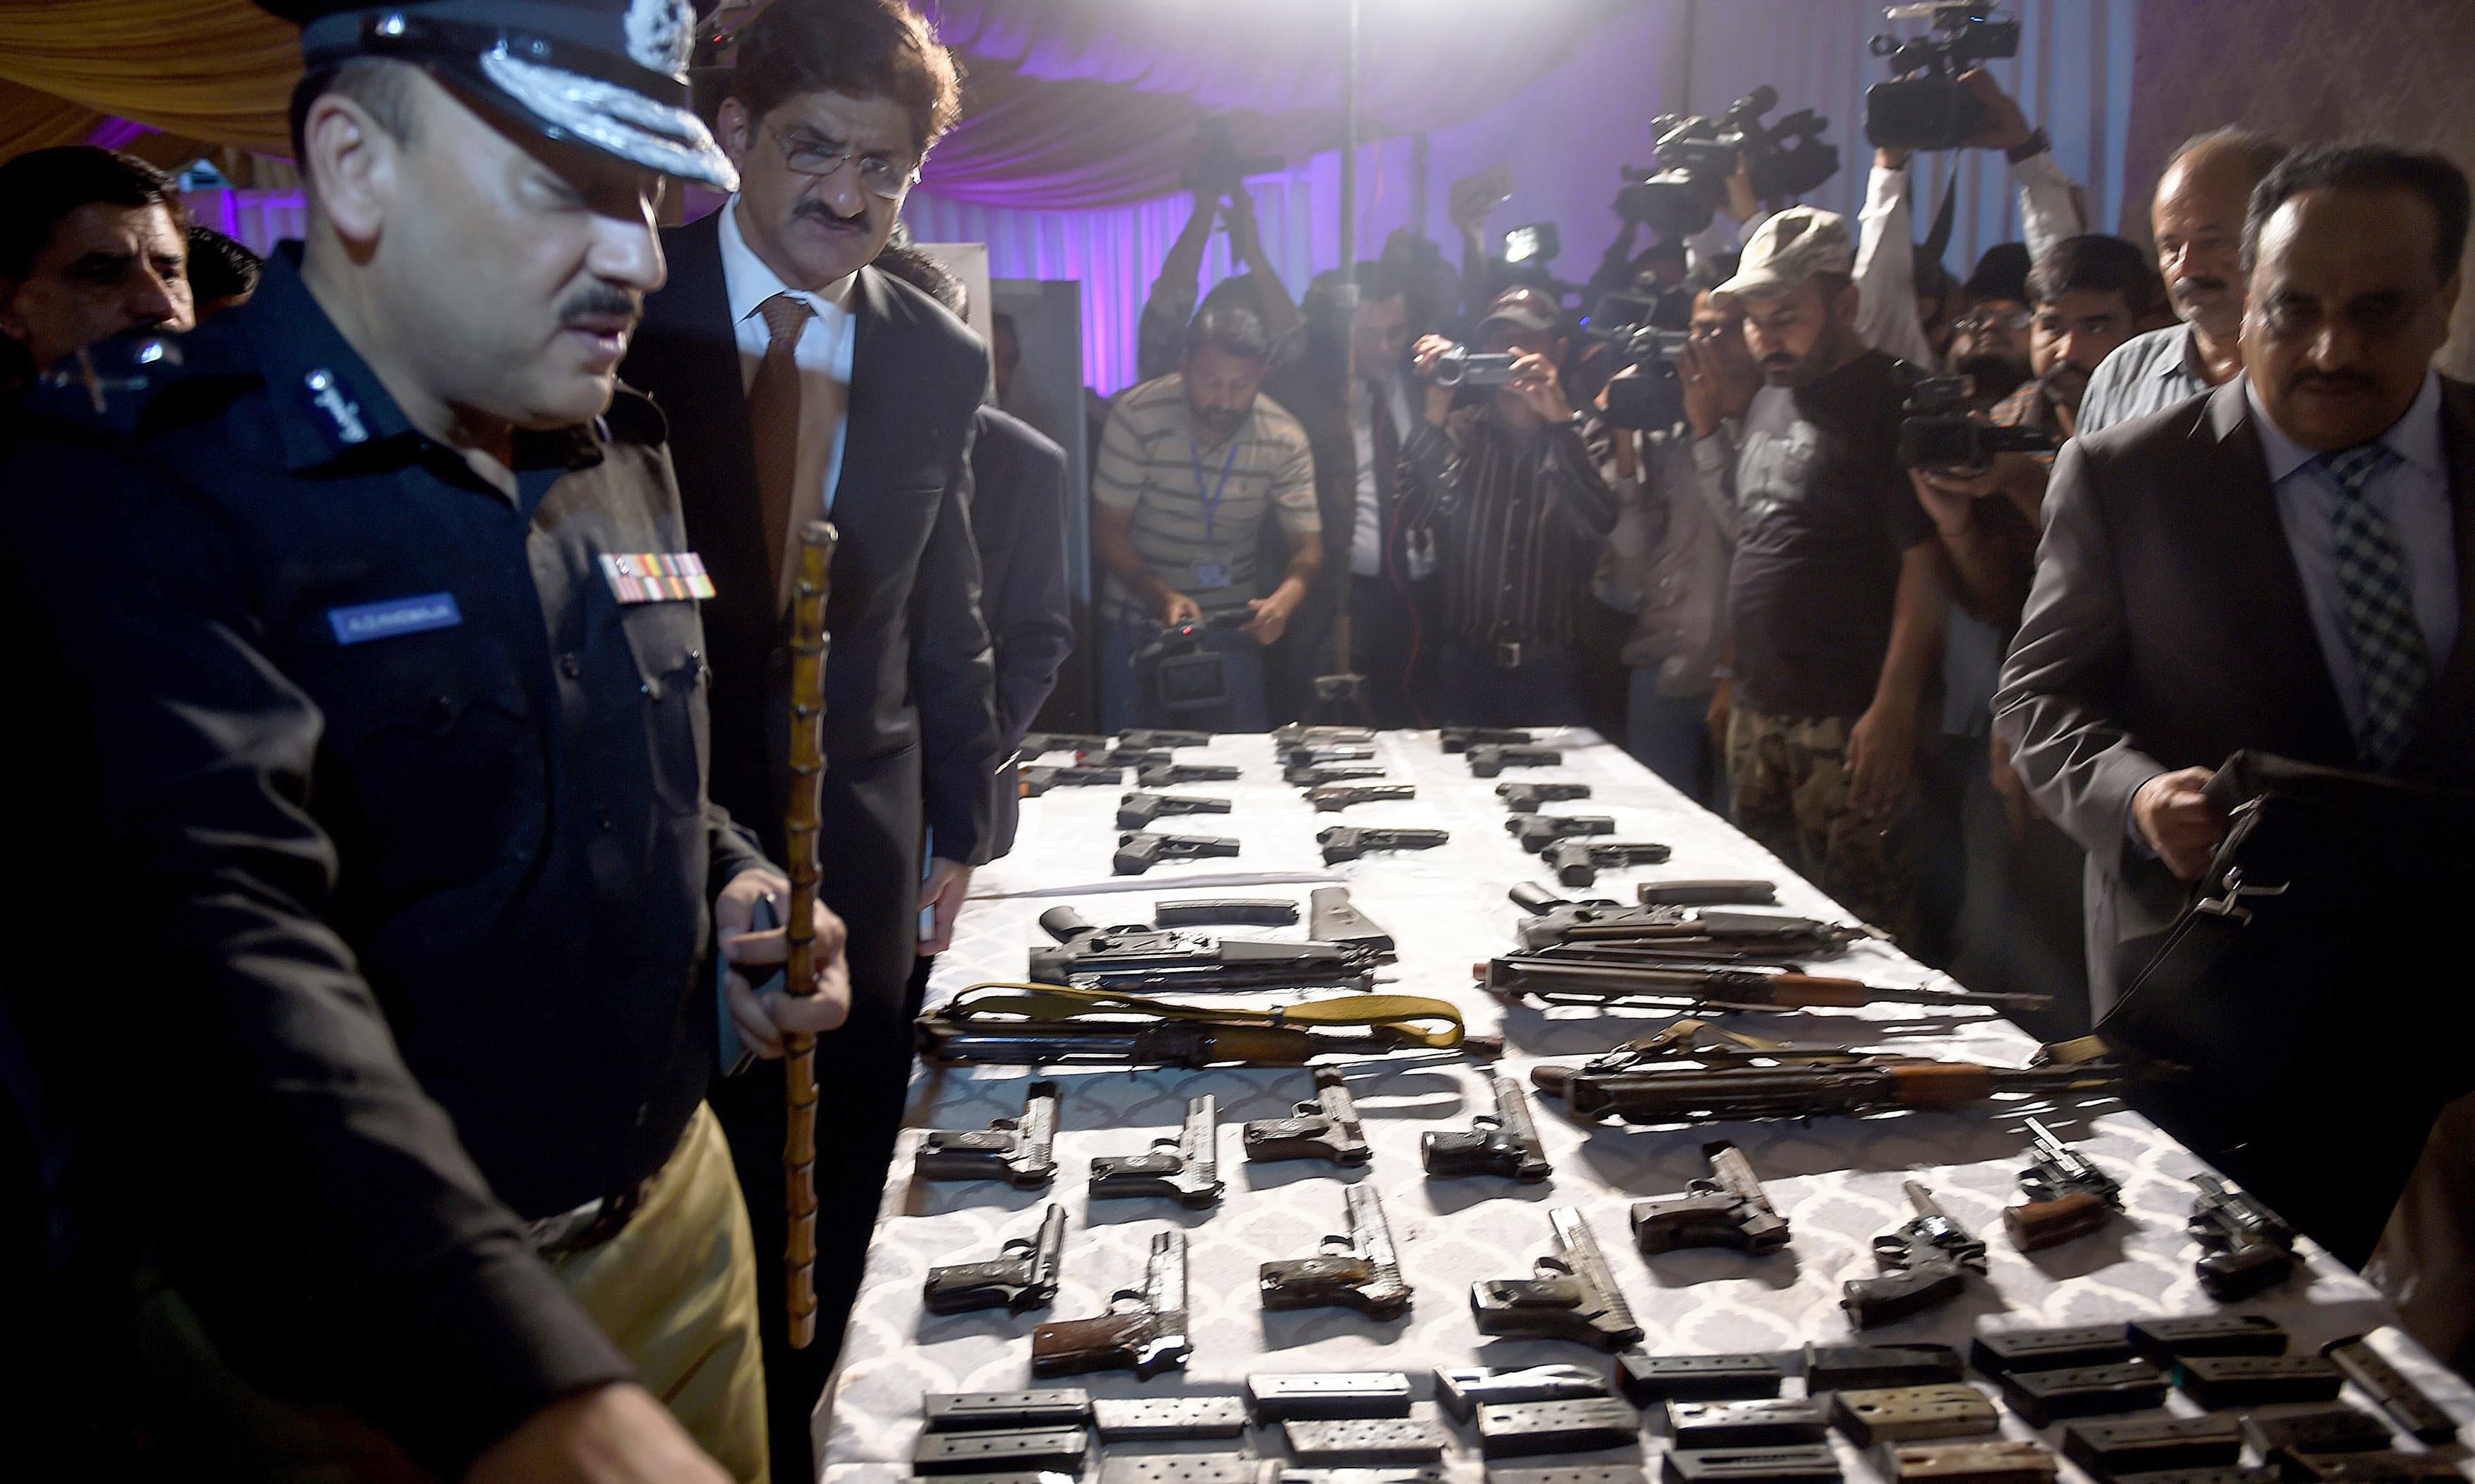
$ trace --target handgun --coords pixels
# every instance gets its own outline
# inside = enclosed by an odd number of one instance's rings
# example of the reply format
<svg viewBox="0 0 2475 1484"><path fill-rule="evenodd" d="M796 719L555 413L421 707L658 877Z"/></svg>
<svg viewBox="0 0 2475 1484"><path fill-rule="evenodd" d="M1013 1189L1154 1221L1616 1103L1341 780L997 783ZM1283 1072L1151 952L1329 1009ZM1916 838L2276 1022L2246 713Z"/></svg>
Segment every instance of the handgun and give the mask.
<svg viewBox="0 0 2475 1484"><path fill-rule="evenodd" d="M1152 923L1159 928L1227 925L1293 926L1301 920L1298 906L1293 900L1256 898L1188 898L1155 902Z"/></svg>
<svg viewBox="0 0 2475 1484"><path fill-rule="evenodd" d="M1003 1180L1018 1189L1039 1189L1050 1184L1057 1170L1052 1152L1062 1092L1058 1083L1045 1080L1031 1083L1022 1114L993 1120L985 1131L928 1131L915 1155L915 1179L926 1180Z"/></svg>
<svg viewBox="0 0 2475 1484"><path fill-rule="evenodd" d="M1561 750L1540 746L1495 744L1470 746L1465 753L1472 776L1485 778L1496 777L1508 767L1557 766L1563 760Z"/></svg>
<svg viewBox="0 0 2475 1484"><path fill-rule="evenodd" d="M1310 893L1309 933L1312 940L1357 947L1389 961L1397 948L1393 937L1376 924L1354 905L1347 886L1315 887Z"/></svg>
<svg viewBox="0 0 2475 1484"><path fill-rule="evenodd" d="M1316 837L1326 865L1359 859L1369 850L1422 850L1439 847L1449 840L1449 833L1441 829L1333 826L1319 831Z"/></svg>
<svg viewBox="0 0 2475 1484"><path fill-rule="evenodd" d="M2291 1226L2249 1194L2234 1190L2214 1177L2202 1174L2193 1180L2199 1191L2186 1231L2206 1250L2194 1266L2205 1292L2220 1302L2237 1302L2285 1281L2293 1270L2295 1233Z"/></svg>
<svg viewBox="0 0 2475 1484"><path fill-rule="evenodd" d="M1586 783L1556 781L1498 783L1495 793L1511 812L1517 814L1535 813L1543 804L1585 799L1592 796L1592 787Z"/></svg>
<svg viewBox="0 0 2475 1484"><path fill-rule="evenodd" d="M1286 766L1314 766L1370 761L1377 755L1371 745L1321 743L1294 745L1279 749L1276 759Z"/></svg>
<svg viewBox="0 0 2475 1484"><path fill-rule="evenodd" d="M1317 812L1339 812L1357 804L1415 798L1415 786L1408 784L1325 784L1308 790L1307 799Z"/></svg>
<svg viewBox="0 0 2475 1484"><path fill-rule="evenodd" d="M2121 1206L2120 1184L2088 1158L2069 1146L2032 1116L2025 1121L2034 1140L2030 1166L2019 1178L2026 1202L2003 1208L2002 1219L2015 1246L2024 1252L2053 1246L2097 1229Z"/></svg>
<svg viewBox="0 0 2475 1484"><path fill-rule="evenodd" d="M1316 1256L1262 1263L1259 1272L1259 1287L1264 1310L1283 1311L1318 1307L1347 1307L1378 1320L1395 1319L1410 1309L1413 1290L1404 1281L1378 1193L1372 1184L1354 1184L1344 1189L1348 1232L1325 1237Z"/></svg>
<svg viewBox="0 0 2475 1484"><path fill-rule="evenodd" d="M1600 870L1666 863L1672 854L1669 845L1653 842L1609 841L1591 839L1569 839L1549 846L1541 853L1560 883L1568 887L1585 887L1594 883Z"/></svg>
<svg viewBox="0 0 2475 1484"><path fill-rule="evenodd" d="M1241 1127L1241 1144L1248 1161L1264 1163L1314 1157L1342 1167L1366 1164L1372 1154L1344 1076L1334 1068L1318 1068L1313 1075L1316 1099L1295 1104L1292 1117L1249 1121Z"/></svg>
<svg viewBox="0 0 2475 1484"><path fill-rule="evenodd" d="M1542 854L1551 844L1574 837L1612 836L1616 821L1609 815L1528 814L1512 815L1506 820L1507 831L1525 851L1533 855Z"/></svg>
<svg viewBox="0 0 2475 1484"><path fill-rule="evenodd" d="M1361 986L1384 956L1367 946L1311 941L1278 941L1238 937L1218 938L1139 924L1095 927L1069 906L1043 912L1037 921L1058 943L1032 946L1026 959L1033 982L1144 992L1166 990L1220 991L1259 987Z"/></svg>
<svg viewBox="0 0 2475 1484"><path fill-rule="evenodd" d="M1036 766L1019 769L1021 792L1027 797L1040 797L1054 787L1116 787L1122 785L1123 778L1121 770L1100 767Z"/></svg>
<svg viewBox="0 0 2475 1484"><path fill-rule="evenodd" d="M1471 1130L1446 1132L1431 1131L1421 1135L1422 1163L1430 1177L1456 1178L1483 1175L1503 1177L1532 1184L1550 1179L1551 1165L1530 1114L1526 1095L1517 1081L1500 1075L1489 1079L1495 1104L1494 1113L1478 1115Z"/></svg>
<svg viewBox="0 0 2475 1484"><path fill-rule="evenodd" d="M1441 750L1448 754L1466 752L1475 746L1492 745L1503 746L1529 746L1534 740L1532 734L1525 730L1469 726L1439 728L1439 742Z"/></svg>
<svg viewBox="0 0 2475 1484"><path fill-rule="evenodd" d="M1145 1379L1164 1370L1184 1368L1192 1351L1187 1310L1187 1249L1184 1231L1171 1229L1153 1235L1144 1288L1120 1290L1113 1297L1107 1312L1091 1318L1041 1325L1033 1331L1032 1369L1036 1376L1047 1377L1123 1368Z"/></svg>
<svg viewBox="0 0 2475 1484"><path fill-rule="evenodd" d="M1382 779L1387 775L1380 765L1360 764L1291 766L1284 767L1283 778L1287 783L1305 790L1358 780Z"/></svg>
<svg viewBox="0 0 2475 1484"><path fill-rule="evenodd" d="M1175 761L1173 754L1166 749L1141 749L1119 745L1102 756L1094 766L1115 768L1139 770L1150 767L1172 765Z"/></svg>
<svg viewBox="0 0 2475 1484"><path fill-rule="evenodd" d="M1758 1256L1785 1248L1791 1235L1789 1223L1775 1209L1742 1152L1728 1140L1707 1143L1703 1151L1712 1169L1710 1178L1694 1180L1681 1197L1639 1203L1631 1207L1631 1223L1641 1253L1650 1255L1689 1248L1725 1247Z"/></svg>
<svg viewBox="0 0 2475 1484"><path fill-rule="evenodd" d="M1208 746L1213 739L1212 734L1197 731L1145 728L1135 728L1119 734L1117 742L1118 746L1140 749L1167 749Z"/></svg>
<svg viewBox="0 0 2475 1484"><path fill-rule="evenodd" d="M1168 763L1150 766L1138 770L1137 781L1141 789L1154 790L1198 783L1235 781L1240 777L1240 771L1235 765Z"/></svg>
<svg viewBox="0 0 2475 1484"><path fill-rule="evenodd" d="M1140 830L1160 817L1210 814L1225 815L1233 812L1233 805L1230 799L1205 796L1171 794L1149 791L1135 791L1122 795L1116 818L1117 827L1122 831Z"/></svg>
<svg viewBox="0 0 2475 1484"><path fill-rule="evenodd" d="M1277 750L1299 745L1325 745L1373 742L1376 734L1368 728L1329 725L1308 725L1298 722L1290 722L1274 729L1267 736Z"/></svg>
<svg viewBox="0 0 2475 1484"><path fill-rule="evenodd" d="M1063 1206L1052 1203L1046 1207L1036 1238L1016 1237L1003 1243L996 1260L930 1268L923 1289L924 1304L929 1313L945 1315L1001 1306L1017 1314L1048 1307L1057 1293L1066 1218Z"/></svg>
<svg viewBox="0 0 2475 1484"><path fill-rule="evenodd" d="M1473 1285L1471 1300L1476 1325L1483 1334L1566 1340L1614 1352L1640 1344L1644 1333L1619 1290L1604 1255L1578 1206L1556 1206L1549 1213L1557 1250L1535 1262L1530 1278L1482 1279Z"/></svg>
<svg viewBox="0 0 2475 1484"><path fill-rule="evenodd" d="M1160 1196L1171 1199L1191 1209L1209 1208L1218 1203L1225 1187L1216 1171L1217 1105L1215 1096L1206 1093L1190 1100L1178 1135L1154 1139L1151 1151L1136 1156L1092 1157L1087 1195L1092 1200Z"/></svg>
<svg viewBox="0 0 2475 1484"><path fill-rule="evenodd" d="M1110 741L1104 737L1077 734L1062 734L1034 732L1025 735L1018 746L1018 756L1027 759L1041 756L1051 752L1066 752L1079 755L1105 750Z"/></svg>
<svg viewBox="0 0 2475 1484"><path fill-rule="evenodd" d="M1873 1243L1877 1262L1887 1271L1880 1277L1850 1280L1843 1285L1843 1304L1855 1327L1864 1328L1899 1321L1949 1302L1964 1290L1970 1271L1982 1275L1987 1269L1986 1245L1956 1223L1939 1205L1926 1186L1911 1180L1902 1186L1917 1215L1897 1230L1877 1236Z"/></svg>
<svg viewBox="0 0 2475 1484"><path fill-rule="evenodd" d="M1122 833L1113 859L1113 873L1119 875L1144 874L1154 864L1219 857L1237 857L1239 853L1239 840L1230 838L1158 834L1139 831Z"/></svg>

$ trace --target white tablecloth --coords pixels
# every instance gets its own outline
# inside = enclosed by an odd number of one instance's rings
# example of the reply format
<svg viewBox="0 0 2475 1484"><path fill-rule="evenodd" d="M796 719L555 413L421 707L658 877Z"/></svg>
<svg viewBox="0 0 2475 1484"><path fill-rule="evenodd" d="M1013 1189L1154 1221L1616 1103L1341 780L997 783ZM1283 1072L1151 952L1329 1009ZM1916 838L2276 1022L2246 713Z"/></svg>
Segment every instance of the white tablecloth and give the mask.
<svg viewBox="0 0 2475 1484"><path fill-rule="evenodd" d="M920 1072L821 1432L829 1478L904 1475L924 1394L1029 1386L1029 1332L1038 1322L1101 1313L1113 1289L1139 1284L1150 1235L1171 1223L1188 1233L1193 1355L1187 1370L1143 1383L1123 1373L1087 1378L1098 1396L1228 1392L1256 1371L1406 1370L1424 1387L1435 1366L1593 1360L1593 1351L1553 1343L1487 1340L1476 1331L1467 1298L1473 1280L1523 1275L1550 1249L1549 1206L1581 1207L1655 1353L1794 1350L1854 1339L1838 1301L1843 1280L1876 1272L1870 1241L1909 1217L1900 1183L1920 1179L1991 1247L1991 1275L1951 1307L1860 1338L1965 1343L1977 1327L2032 1327L2210 1311L2183 1228L2200 1160L2113 1099L1794 1123L1767 1122L1653 1131L1579 1124L1534 1094L1532 1110L1556 1170L1551 1184L1426 1179L1416 1139L1490 1109L1485 1065L1366 1063L1350 1078L1375 1158L1354 1173L1314 1161L1246 1165L1235 1127L1313 1096L1306 1071L1117 1072L1052 1068L1064 1087L1056 1184L1046 1192L910 1180L919 1130L974 1129L1020 1110L1030 1071L993 1068ZM1239 764L1241 780L1179 789L1234 799L1235 814L1163 820L1154 829L1238 838L1241 856L1111 877L1117 789L1061 789L1025 803L1017 851L982 872L928 995L931 1006L967 984L1021 979L1039 912L1064 902L1099 923L1147 921L1156 900L1203 895L1306 897L1309 883L1336 879L1401 947L1385 987L1457 1000L1474 1031L1501 1031L1509 1045L1501 1069L1524 1083L1534 1060L1577 1061L1662 1025L1667 1017L1506 1006L1473 987L1470 966L1511 947L1511 885L1553 878L1508 838L1494 789L1426 733L1387 733L1376 744L1391 779L1415 782L1418 797L1318 815L1287 784L1262 736L1226 736L1179 759ZM1839 919L1847 914L1763 850L1590 733L1575 732L1560 768L1508 770L1505 780L1580 779L1594 796L1552 810L1613 815L1619 838L1670 843L1668 864L1605 872L1587 894L1627 901L1647 878L1766 877L1779 883L1782 910ZM1406 1319L1379 1324L1338 1309L1267 1315L1256 1297L1258 1263L1307 1254L1343 1226L1341 1186L1354 1179L1379 1187L1416 1306ZM1715 1137L1736 1141L1795 1229L1791 1250L1761 1260L1703 1250L1644 1259L1630 1243L1628 1207L1706 1173L1701 1147ZM2035 1112L2121 1180L2128 1218L2069 1245L2024 1255L2002 1238L1999 1217L2026 1157L2025 1112ZM1004 1239L1031 1234L1050 1199L1069 1212L1062 1292L1046 1314L926 1316L919 1288L929 1267L993 1257ZM2007 1020L1887 1007L1735 1019L1742 1029L1800 1041L1845 1041L2016 1066L2035 1049ZM1203 1213L1146 1199L1087 1205L1082 1191L1090 1156L1135 1153L1176 1129L1191 1095L1218 1097L1223 1204ZM2315 1248L2305 1273L2242 1309L2275 1316L2303 1347L2383 1325L2389 1312L2377 1292ZM1313 835L1335 823L1442 826L1447 846L1323 867ZM1816 970L1887 984L1924 984L1934 976L1885 944L1865 943ZM2475 1396L2390 1331L2382 1342L2463 1418L2475 1415ZM1462 1436L1452 1468L1475 1478L1475 1441ZM1300 929L1208 931L1297 937Z"/></svg>

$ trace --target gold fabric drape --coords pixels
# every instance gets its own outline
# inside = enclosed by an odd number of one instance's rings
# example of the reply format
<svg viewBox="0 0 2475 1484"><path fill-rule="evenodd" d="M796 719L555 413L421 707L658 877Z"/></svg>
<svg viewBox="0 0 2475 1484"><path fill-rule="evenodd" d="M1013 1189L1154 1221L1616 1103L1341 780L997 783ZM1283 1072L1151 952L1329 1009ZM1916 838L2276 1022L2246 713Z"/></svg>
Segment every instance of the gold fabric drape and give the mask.
<svg viewBox="0 0 2475 1484"><path fill-rule="evenodd" d="M244 0L0 0L0 158L45 145L77 142L113 114L160 131L179 141L203 140L279 155L288 153L286 103L300 69L297 30ZM185 144L173 152L181 158L194 158L199 149ZM142 140L135 153L154 154Z"/></svg>

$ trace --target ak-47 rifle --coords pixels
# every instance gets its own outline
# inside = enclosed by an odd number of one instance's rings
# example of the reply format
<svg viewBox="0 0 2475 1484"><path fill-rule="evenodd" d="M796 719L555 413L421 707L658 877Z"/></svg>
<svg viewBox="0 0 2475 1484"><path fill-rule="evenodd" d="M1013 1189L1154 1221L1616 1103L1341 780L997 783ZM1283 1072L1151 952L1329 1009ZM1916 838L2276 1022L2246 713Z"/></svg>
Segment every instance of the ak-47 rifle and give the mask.
<svg viewBox="0 0 2475 1484"><path fill-rule="evenodd" d="M809 522L800 533L797 572L793 593L790 766L792 780L785 816L790 897L785 926L785 993L796 999L817 993L814 915L820 863L818 843L824 754L821 741L831 563L838 538L831 523ZM788 1229L785 1254L788 1341L795 1350L813 1344L819 1304L815 1290L817 1196L815 1177L818 1091L814 1035L794 1033L784 1035L787 1126L784 1158Z"/></svg>
<svg viewBox="0 0 2475 1484"><path fill-rule="evenodd" d="M1412 996L1355 992L1266 1010L1220 1005L1197 1007L1115 991L1053 986L981 985L965 990L916 1025L920 1054L931 1064L1039 1065L1065 1062L1129 1067L1302 1066L1318 1058L1457 1054L1486 1059L1502 1053L1500 1037L1466 1035L1458 1008L1448 1001Z"/></svg>
<svg viewBox="0 0 2475 1484"><path fill-rule="evenodd" d="M1886 1003L1955 1007L2039 1008L2048 1001L2045 995L2022 992L1984 992L1875 985L1852 979L1814 976L1782 967L1738 966L1691 961L1610 961L1576 955L1529 954L1505 956L1489 961L1480 972L1485 987L1500 995L1546 1004L1612 1006L1644 1001L1678 1002L1710 1010L1783 1011L1817 1007L1842 1008Z"/></svg>
<svg viewBox="0 0 2475 1484"><path fill-rule="evenodd" d="M1140 924L1095 927L1070 907L1057 907L1040 914L1039 923L1058 944L1033 946L1028 957L1030 976L1037 983L1147 991L1214 991L1275 987L1334 986L1363 987L1383 956L1370 948L1348 944L1212 937Z"/></svg>
<svg viewBox="0 0 2475 1484"><path fill-rule="evenodd" d="M1413 1291L1404 1280L1378 1194L1371 1184L1353 1184L1344 1191L1348 1232L1326 1237L1316 1256L1262 1263L1259 1270L1259 1292L1267 1312L1332 1306L1352 1308L1378 1320L1397 1318L1410 1308Z"/></svg>
<svg viewBox="0 0 2475 1484"><path fill-rule="evenodd" d="M1526 882L1510 889L1509 898L1532 915L1517 925L1516 935L1525 949L1535 952L1553 948L1585 950L1603 958L1633 952L1675 958L1720 959L1795 959L1834 955L1852 942L1879 936L1862 925L1832 923L1777 912L1718 911L1679 906L1627 906L1608 900L1569 901Z"/></svg>

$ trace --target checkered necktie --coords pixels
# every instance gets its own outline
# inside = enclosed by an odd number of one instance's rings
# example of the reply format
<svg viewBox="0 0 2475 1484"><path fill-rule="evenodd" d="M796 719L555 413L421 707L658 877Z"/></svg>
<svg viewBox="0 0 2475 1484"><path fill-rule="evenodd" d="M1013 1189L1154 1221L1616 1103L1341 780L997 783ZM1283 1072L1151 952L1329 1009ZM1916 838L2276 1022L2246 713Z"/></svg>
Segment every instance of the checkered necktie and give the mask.
<svg viewBox="0 0 2475 1484"><path fill-rule="evenodd" d="M2322 455L2317 461L2340 492L2333 518L2333 553L2348 640L2364 690L2356 741L2365 762L2382 770L2393 768L2412 739L2430 667L2424 637L2414 613L2404 558L2388 519L2365 497L2365 486L2400 460L2383 444L2370 443Z"/></svg>

